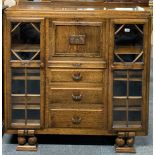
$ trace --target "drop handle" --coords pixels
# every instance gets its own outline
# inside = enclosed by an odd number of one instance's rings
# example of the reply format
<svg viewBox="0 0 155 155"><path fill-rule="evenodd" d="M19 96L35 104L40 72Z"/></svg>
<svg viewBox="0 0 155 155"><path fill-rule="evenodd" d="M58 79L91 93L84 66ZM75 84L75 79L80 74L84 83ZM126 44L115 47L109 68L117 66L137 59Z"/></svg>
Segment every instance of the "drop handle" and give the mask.
<svg viewBox="0 0 155 155"><path fill-rule="evenodd" d="M72 123L77 125L81 123L81 117L77 116L73 116L72 119Z"/></svg>
<svg viewBox="0 0 155 155"><path fill-rule="evenodd" d="M81 73L75 73L72 75L72 79L75 81L79 81L83 78L82 77Z"/></svg>
<svg viewBox="0 0 155 155"><path fill-rule="evenodd" d="M42 61L40 64L40 68L44 68L44 63Z"/></svg>
<svg viewBox="0 0 155 155"><path fill-rule="evenodd" d="M72 94L72 99L75 101L81 101L82 98L82 94L76 95Z"/></svg>

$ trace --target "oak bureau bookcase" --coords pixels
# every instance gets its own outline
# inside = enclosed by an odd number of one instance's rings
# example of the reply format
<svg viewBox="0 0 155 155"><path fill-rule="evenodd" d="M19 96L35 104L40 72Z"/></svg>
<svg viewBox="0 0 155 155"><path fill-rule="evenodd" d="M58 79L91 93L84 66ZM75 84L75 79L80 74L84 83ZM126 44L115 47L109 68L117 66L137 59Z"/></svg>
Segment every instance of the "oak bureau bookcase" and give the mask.
<svg viewBox="0 0 155 155"><path fill-rule="evenodd" d="M4 29L4 46L3 57L4 67L3 71L4 75L4 103L5 133L18 134L18 143L17 150L36 150L37 134L93 135L102 135L117 136L116 141L116 152L136 152L133 146L135 136L143 136L148 134L148 110L149 104L148 100L149 94L149 77L151 22L151 15L147 0L134 1L128 0L119 0L103 1L99 0L93 1L40 1L36 2L32 1L20 0L17 5L5 10L3 19Z"/></svg>

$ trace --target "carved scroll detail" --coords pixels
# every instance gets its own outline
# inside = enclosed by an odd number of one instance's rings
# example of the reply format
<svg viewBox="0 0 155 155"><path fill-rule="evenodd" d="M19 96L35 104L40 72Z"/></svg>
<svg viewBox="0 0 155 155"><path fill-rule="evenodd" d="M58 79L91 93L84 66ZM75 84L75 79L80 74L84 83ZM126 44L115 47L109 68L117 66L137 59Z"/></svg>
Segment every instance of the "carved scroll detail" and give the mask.
<svg viewBox="0 0 155 155"><path fill-rule="evenodd" d="M74 45L84 45L85 44L85 40L86 36L84 35L71 35L69 38L69 44Z"/></svg>

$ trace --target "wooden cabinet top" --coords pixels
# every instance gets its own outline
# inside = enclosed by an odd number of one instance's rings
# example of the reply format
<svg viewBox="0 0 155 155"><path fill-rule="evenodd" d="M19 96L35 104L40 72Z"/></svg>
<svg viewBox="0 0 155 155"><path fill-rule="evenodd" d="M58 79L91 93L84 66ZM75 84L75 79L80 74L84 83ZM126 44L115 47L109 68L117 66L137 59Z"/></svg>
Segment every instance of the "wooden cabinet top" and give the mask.
<svg viewBox="0 0 155 155"><path fill-rule="evenodd" d="M51 4L45 3L29 3L25 4L23 3L6 9L5 12L8 16L18 16L22 17L26 16L41 17L52 17L53 15L56 17L67 17L68 14L70 18L77 16L76 17L76 18L81 17L93 17L110 18L138 18L144 18L150 16L151 9L149 7L135 6L112 6L96 5L92 5L88 4L82 5L79 3L72 3L65 2L61 3L49 3ZM62 13L63 11L63 15Z"/></svg>
<svg viewBox="0 0 155 155"><path fill-rule="evenodd" d="M60 5L64 3L65 2L67 2L68 4L68 2L72 4L73 2L73 4L76 3L81 3L82 5L85 4L89 4L91 3L93 5L101 4L108 5L106 4L115 5L119 5L119 6L123 4L128 5L135 5L148 6L150 2L151 4L152 0L79 0L81 1L77 0L17 0L21 3L25 3L23 2L30 3L55 3L59 2L60 4Z"/></svg>

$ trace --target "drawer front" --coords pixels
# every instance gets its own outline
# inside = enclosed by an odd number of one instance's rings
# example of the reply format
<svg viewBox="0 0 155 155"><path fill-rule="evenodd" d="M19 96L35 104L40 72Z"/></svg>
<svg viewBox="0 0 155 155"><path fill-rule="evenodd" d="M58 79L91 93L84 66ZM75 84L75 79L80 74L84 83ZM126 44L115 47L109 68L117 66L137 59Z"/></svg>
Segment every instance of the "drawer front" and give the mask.
<svg viewBox="0 0 155 155"><path fill-rule="evenodd" d="M88 57L103 57L103 53L105 44L104 38L105 34L104 35L105 27L105 23L102 21L83 21L67 19L63 21L62 20L56 21L50 21L50 30L49 34L50 42L50 50L52 53L52 57L56 56L65 57L71 56Z"/></svg>
<svg viewBox="0 0 155 155"><path fill-rule="evenodd" d="M83 104L87 103L94 104L102 104L103 102L102 96L103 96L102 88L75 88L77 89L71 88L53 88L53 86L50 90L49 99L50 99L49 103L51 104L56 103L61 103L65 104L72 103L79 103Z"/></svg>
<svg viewBox="0 0 155 155"><path fill-rule="evenodd" d="M50 76L50 82L77 82L78 84L78 82L82 83L80 82L87 83L97 83L95 82L101 83L103 80L103 71L101 70L82 69L51 69Z"/></svg>
<svg viewBox="0 0 155 155"><path fill-rule="evenodd" d="M81 68L90 69L103 69L107 68L107 62L105 61L96 61L92 60L90 61L82 60L82 59L81 57L81 61L74 60L70 61L67 60L63 58L65 60L56 60L48 61L48 65L47 63L48 68L64 68L62 69L66 68L71 69L71 68L76 69L83 69Z"/></svg>
<svg viewBox="0 0 155 155"><path fill-rule="evenodd" d="M62 127L67 128L104 128L104 114L102 110L103 109L97 110L91 110L93 111L87 110L84 109L84 110L62 109L52 109L50 110L49 119L49 127L53 128L57 127L56 128Z"/></svg>

